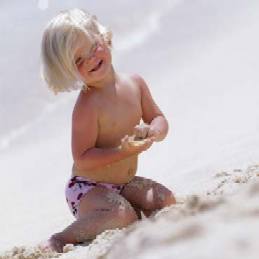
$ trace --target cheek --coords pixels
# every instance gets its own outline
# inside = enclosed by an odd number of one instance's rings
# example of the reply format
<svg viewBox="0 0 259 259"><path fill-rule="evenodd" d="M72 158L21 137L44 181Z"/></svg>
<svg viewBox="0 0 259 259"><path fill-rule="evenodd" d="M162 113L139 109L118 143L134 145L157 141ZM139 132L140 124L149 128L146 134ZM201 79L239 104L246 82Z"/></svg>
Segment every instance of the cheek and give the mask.
<svg viewBox="0 0 259 259"><path fill-rule="evenodd" d="M106 59L111 59L111 53L109 49L107 48L109 47L106 47L101 54L102 57Z"/></svg>
<svg viewBox="0 0 259 259"><path fill-rule="evenodd" d="M108 48L106 51L107 58L108 57L110 60L112 57L111 52Z"/></svg>
<svg viewBox="0 0 259 259"><path fill-rule="evenodd" d="M83 66L80 66L78 69L79 74L82 76L83 76L84 72Z"/></svg>
<svg viewBox="0 0 259 259"><path fill-rule="evenodd" d="M80 75L84 77L88 75L88 72L86 71L88 71L86 67L84 65L80 65L82 66L78 67L78 71L80 74Z"/></svg>

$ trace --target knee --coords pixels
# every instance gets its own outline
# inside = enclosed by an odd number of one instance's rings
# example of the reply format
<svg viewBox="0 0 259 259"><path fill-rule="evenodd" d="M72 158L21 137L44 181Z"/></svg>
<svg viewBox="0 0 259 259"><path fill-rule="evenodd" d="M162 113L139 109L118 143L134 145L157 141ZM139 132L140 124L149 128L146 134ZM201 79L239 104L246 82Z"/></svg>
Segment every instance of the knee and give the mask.
<svg viewBox="0 0 259 259"><path fill-rule="evenodd" d="M165 195L163 203L163 207L169 206L175 204L176 204L176 200L174 194L170 191Z"/></svg>
<svg viewBox="0 0 259 259"><path fill-rule="evenodd" d="M157 200L157 204L159 208L160 209L161 209L168 206L175 204L176 202L175 198L173 194L170 190L163 186L163 188L158 188L158 192L156 200Z"/></svg>
<svg viewBox="0 0 259 259"><path fill-rule="evenodd" d="M120 210L114 215L113 219L117 222L116 224L118 228L122 228L126 227L130 225L139 219L134 209L131 210Z"/></svg>
<svg viewBox="0 0 259 259"><path fill-rule="evenodd" d="M112 218L116 221L119 226L117 227L124 227L134 222L138 219L137 215L134 209L129 202L129 201L120 195L119 195L114 192L108 192L106 195L106 200L109 205L111 213Z"/></svg>
<svg viewBox="0 0 259 259"><path fill-rule="evenodd" d="M147 201L145 204L145 209L150 210L162 209L162 208L175 204L176 202L175 198L173 194L170 190L165 187L159 184L153 187L155 188L151 189L154 192L149 196L153 196L151 200L151 197L150 200L147 193Z"/></svg>
<svg viewBox="0 0 259 259"><path fill-rule="evenodd" d="M133 223L138 220L138 217L134 209L132 208L129 210L128 210L126 214L123 218L124 222L128 225Z"/></svg>
<svg viewBox="0 0 259 259"><path fill-rule="evenodd" d="M122 197L123 196L115 195L114 193L110 193L108 199L109 197L108 202L110 203L111 209L114 219L116 219L116 220L120 226L120 227L124 227L134 222L138 219L137 215L134 209L131 205L129 201Z"/></svg>
<svg viewBox="0 0 259 259"><path fill-rule="evenodd" d="M130 207L121 207L117 209L116 214L116 218L117 218L119 223L121 227L125 227L133 223L138 220L138 217L133 207L132 208L130 204Z"/></svg>

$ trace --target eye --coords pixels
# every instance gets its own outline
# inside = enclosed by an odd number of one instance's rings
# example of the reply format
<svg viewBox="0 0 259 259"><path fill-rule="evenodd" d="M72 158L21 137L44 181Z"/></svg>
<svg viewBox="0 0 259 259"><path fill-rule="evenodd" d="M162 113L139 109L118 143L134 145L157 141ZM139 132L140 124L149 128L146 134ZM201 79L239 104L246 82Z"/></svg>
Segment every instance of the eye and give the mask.
<svg viewBox="0 0 259 259"><path fill-rule="evenodd" d="M82 57L78 57L75 62L76 66L79 66L83 64L84 60Z"/></svg>

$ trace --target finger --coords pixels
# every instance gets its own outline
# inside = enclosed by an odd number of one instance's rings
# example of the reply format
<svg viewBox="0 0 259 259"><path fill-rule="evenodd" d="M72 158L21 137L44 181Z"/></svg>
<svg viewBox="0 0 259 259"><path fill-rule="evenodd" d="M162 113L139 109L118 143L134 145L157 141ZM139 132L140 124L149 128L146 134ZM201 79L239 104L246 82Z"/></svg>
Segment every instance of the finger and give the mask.
<svg viewBox="0 0 259 259"><path fill-rule="evenodd" d="M121 146L125 149L129 148L128 147L128 135L124 136L121 140Z"/></svg>
<svg viewBox="0 0 259 259"><path fill-rule="evenodd" d="M128 135L125 136L124 144L125 142L125 146L128 150L129 146L130 140Z"/></svg>
<svg viewBox="0 0 259 259"><path fill-rule="evenodd" d="M155 135L155 131L154 130L150 128L148 132L148 137L151 137Z"/></svg>
<svg viewBox="0 0 259 259"><path fill-rule="evenodd" d="M134 134L129 137L129 142L135 141L136 137L136 135Z"/></svg>
<svg viewBox="0 0 259 259"><path fill-rule="evenodd" d="M156 137L155 136L151 136L149 139L153 142L155 141Z"/></svg>
<svg viewBox="0 0 259 259"><path fill-rule="evenodd" d="M147 141L153 141L155 137L154 136L151 136L144 139Z"/></svg>
<svg viewBox="0 0 259 259"><path fill-rule="evenodd" d="M145 139L145 142L144 140L142 147L144 147L142 148L146 150L152 143L149 139Z"/></svg>
<svg viewBox="0 0 259 259"><path fill-rule="evenodd" d="M153 144L154 140L151 138L147 138L146 141L147 139L147 144L149 147Z"/></svg>
<svg viewBox="0 0 259 259"><path fill-rule="evenodd" d="M145 151L150 148L151 144L152 143L146 143L143 147L144 152Z"/></svg>
<svg viewBox="0 0 259 259"><path fill-rule="evenodd" d="M124 150L126 147L125 148L125 143L122 139L121 144L120 146L122 147L120 148Z"/></svg>
<svg viewBox="0 0 259 259"><path fill-rule="evenodd" d="M125 136L121 139L121 143L124 143L126 139L126 136Z"/></svg>

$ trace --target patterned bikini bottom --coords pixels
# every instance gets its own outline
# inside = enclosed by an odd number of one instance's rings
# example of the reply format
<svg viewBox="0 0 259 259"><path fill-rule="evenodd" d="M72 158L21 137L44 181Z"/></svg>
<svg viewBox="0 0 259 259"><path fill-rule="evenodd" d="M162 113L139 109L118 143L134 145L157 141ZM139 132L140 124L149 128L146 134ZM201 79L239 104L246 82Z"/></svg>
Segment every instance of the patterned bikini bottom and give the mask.
<svg viewBox="0 0 259 259"><path fill-rule="evenodd" d="M90 180L84 177L79 176L75 176L70 179L66 185L65 190L66 201L67 201L69 208L71 212L75 217L76 218L78 218L78 209L81 198L86 195L88 191L95 187L101 186L114 191L117 193L121 193L125 185L126 184L116 184L106 183L96 182L92 180Z"/></svg>

